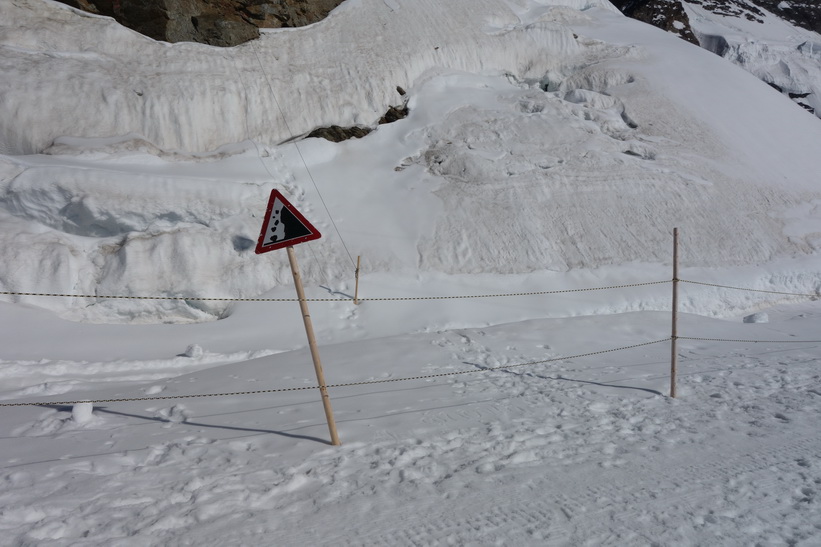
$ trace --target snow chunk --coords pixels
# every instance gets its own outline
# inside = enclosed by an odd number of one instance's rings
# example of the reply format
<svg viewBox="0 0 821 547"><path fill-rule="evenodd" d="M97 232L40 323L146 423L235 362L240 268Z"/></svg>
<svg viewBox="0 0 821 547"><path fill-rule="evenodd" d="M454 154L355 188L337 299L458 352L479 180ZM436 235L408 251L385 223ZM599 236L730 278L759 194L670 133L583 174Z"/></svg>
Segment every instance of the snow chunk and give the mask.
<svg viewBox="0 0 821 547"><path fill-rule="evenodd" d="M765 312L758 312L760 313L755 313L744 317L743 320L744 323L768 323L769 321L768 314Z"/></svg>
<svg viewBox="0 0 821 547"><path fill-rule="evenodd" d="M90 423L93 418L93 404L90 402L81 402L72 406L72 420L79 425L84 425Z"/></svg>
<svg viewBox="0 0 821 547"><path fill-rule="evenodd" d="M182 356L189 357L189 358L198 359L202 357L204 353L204 351L202 347L196 344L190 344L186 349Z"/></svg>

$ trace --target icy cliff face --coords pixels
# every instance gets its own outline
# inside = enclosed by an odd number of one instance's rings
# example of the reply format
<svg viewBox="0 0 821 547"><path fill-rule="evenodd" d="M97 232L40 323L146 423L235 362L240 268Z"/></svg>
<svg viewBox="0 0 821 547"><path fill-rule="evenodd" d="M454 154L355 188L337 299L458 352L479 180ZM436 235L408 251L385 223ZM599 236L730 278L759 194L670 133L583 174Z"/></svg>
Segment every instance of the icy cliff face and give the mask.
<svg viewBox="0 0 821 547"><path fill-rule="evenodd" d="M164 150L211 152L226 143L238 142L250 137L269 143L278 143L326 125L375 125L388 108L400 101L396 86L407 87L426 71L435 68L470 71L512 72L520 77L538 78L579 49L568 28L554 22L536 23L534 27L487 32L489 14L501 12L492 19L510 20L510 11L501 0L481 0L467 11L461 2L448 2L419 16L426 26L417 23L417 7L394 10L384 2L342 4L323 24L303 29L269 33L261 40L228 49L213 49L199 44L160 44L126 29L110 19L88 16L69 8L36 0L4 4L0 45L4 45L2 93L5 98L0 133L0 152L20 154L43 152L59 136L120 136L133 133ZM612 8L606 0L564 0L555 6L569 9Z"/></svg>
<svg viewBox="0 0 821 547"><path fill-rule="evenodd" d="M0 112L0 249L0 291L90 294L74 300L11 295L4 298L52 309L64 317L89 321L202 321L230 314L230 304L196 297L251 297L291 283L287 259L275 253L254 257L253 250L269 190L277 187L324 235L301 249L305 282L349 295L356 254L386 293L428 293L431 278L461 286L474 276L514 274L541 288L581 272L605 283L625 281L613 272L626 263L667 263L671 228L680 227L690 250L681 258L690 266L743 267L785 256L805 257L821 250L821 195L817 183L821 125L759 81L708 52L622 16L609 3L590 0L361 0L343 3L328 19L307 28L263 33L260 40L229 49L155 42L104 19L43 0L19 0L0 5L0 61L3 71ZM408 97L409 117L377 128L364 138L338 143L300 137L326 124L376 126L388 106ZM172 300L100 300L93 295L166 296ZM812 285L816 277L801 271L790 278ZM641 309L654 304L641 300L623 304ZM482 291L494 291L492 277Z"/></svg>

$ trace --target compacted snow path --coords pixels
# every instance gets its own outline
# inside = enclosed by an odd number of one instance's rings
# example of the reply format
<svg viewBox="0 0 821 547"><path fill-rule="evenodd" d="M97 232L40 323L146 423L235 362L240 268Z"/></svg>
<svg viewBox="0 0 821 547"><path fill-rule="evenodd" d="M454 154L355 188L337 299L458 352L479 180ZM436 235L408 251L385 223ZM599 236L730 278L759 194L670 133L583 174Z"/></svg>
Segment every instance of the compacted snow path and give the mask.
<svg viewBox="0 0 821 547"><path fill-rule="evenodd" d="M441 379L332 389L343 447L322 447L328 435L314 391L216 399L98 404L91 417L72 418L71 407L9 409L2 436L17 440L5 448L0 523L21 545L38 543L103 545L118 541L169 545L275 543L282 545L328 545L509 544L513 542L566 545L803 543L818 535L818 493L821 488L821 439L817 437L821 343L796 344L680 341L680 398L666 398L669 343L541 365ZM599 332L595 346L611 345L622 335L663 337L665 314L642 313L596 318L537 321L522 324L417 335L340 346L333 350L338 368L359 355L359 372L393 369L397 376L411 374L421 358L457 370L517 363L553 352L565 354L593 348L585 333ZM683 325L692 336L769 340L809 340L819 324L817 303L770 310L770 323L750 324L686 316ZM177 377L162 394L183 388L188 392L215 392L229 379L239 385L286 365L307 375L307 354L300 350ZM375 348L388 346L397 357L388 365Z"/></svg>

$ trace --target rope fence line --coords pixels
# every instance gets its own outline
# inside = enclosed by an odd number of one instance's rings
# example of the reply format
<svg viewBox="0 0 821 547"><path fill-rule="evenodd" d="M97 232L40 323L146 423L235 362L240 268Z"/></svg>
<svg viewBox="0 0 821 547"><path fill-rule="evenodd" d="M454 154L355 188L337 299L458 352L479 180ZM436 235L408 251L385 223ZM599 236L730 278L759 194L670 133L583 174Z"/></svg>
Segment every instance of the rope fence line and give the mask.
<svg viewBox="0 0 821 547"><path fill-rule="evenodd" d="M234 302L343 302L354 301L354 297L342 298L307 298L303 300L296 298L255 298L221 297L173 296L94 295L88 294L49 293L8 291L0 291L0 295L72 298L115 299L155 300L211 301ZM596 287L527 292L434 296L404 297L373 297L358 298L358 302L413 301L436 300L471 299L505 297L530 296L587 292L648 286L673 283L674 279L657 281ZM681 279L677 282L711 287L779 295L814 298L821 298L821 293L800 293L754 289Z"/></svg>
<svg viewBox="0 0 821 547"><path fill-rule="evenodd" d="M354 301L354 298L308 298L304 299L294 298L236 298L169 296L138 296L116 295L97 295L77 294L0 291L0 295L78 298L113 299L164 300L214 301L245 302L343 302ZM671 279L659 281L598 287L544 291L471 295L433 296L409 297L390 297L358 298L358 302L369 301L399 301L465 299L525 296L533 296L553 294L587 292L627 288L672 283Z"/></svg>
<svg viewBox="0 0 821 547"><path fill-rule="evenodd" d="M327 388L338 388L389 383L446 377L485 372L491 372L581 358L638 348L670 341L669 337L663 339L569 356L564 356L522 363L501 365L492 367L470 369L433 374L354 382L330 384L323 386ZM277 393L314 390L321 389L322 385L271 389L203 394L194 394L104 399L88 399L69 401L45 401L6 403L0 403L0 407L51 406L73 405L83 403L97 404L102 403L134 402L179 399L206 398ZM676 336L680 340L745 343L821 343L821 340L755 340L708 338L698 337Z"/></svg>
<svg viewBox="0 0 821 547"><path fill-rule="evenodd" d="M354 382L331 384L323 386L307 386L261 390L204 394L174 395L127 398L118 398L93 400L89 399L70 401L44 401L34 402L0 403L0 407L44 406L71 405L83 403L100 403L129 402L218 397L277 393L312 390L327 388L337 388L398 382L446 377L483 372L488 372L568 360L637 348L669 341L669 337L664 339L570 356L565 356L509 365L501 365L493 367L478 368L424 375Z"/></svg>
<svg viewBox="0 0 821 547"><path fill-rule="evenodd" d="M821 340L748 340L678 336L674 332L672 336L659 340L575 355L528 362L424 375L345 383L259 390L203 394L175 395L91 400L0 403L0 407L71 405L82 403L107 403L236 396L287 392L377 384L446 377L482 372L489 372L574 359L620 351L671 341L682 340L740 343L821 343ZM675 274L672 280L572 289L510 293L471 295L407 297L361 298L357 301L381 301L444 300L543 295L586 292L666 284L680 282L719 288L791 296L817 298L821 293L813 294L761 290L680 279ZM227 298L205 297L101 295L0 291L0 295L109 299L166 300L216 301L237 302L337 302L356 301L352 298Z"/></svg>
<svg viewBox="0 0 821 547"><path fill-rule="evenodd" d="M792 296L816 298L821 297L821 293L810 294L806 293L799 293L763 290L732 286L710 283L689 280L679 279L679 282L705 286L728 289L762 293Z"/></svg>
<svg viewBox="0 0 821 547"><path fill-rule="evenodd" d="M681 340L706 341L719 342L746 343L770 343L774 344L787 343L821 343L821 340L770 340L730 339L710 338L694 337L678 336L677 338Z"/></svg>

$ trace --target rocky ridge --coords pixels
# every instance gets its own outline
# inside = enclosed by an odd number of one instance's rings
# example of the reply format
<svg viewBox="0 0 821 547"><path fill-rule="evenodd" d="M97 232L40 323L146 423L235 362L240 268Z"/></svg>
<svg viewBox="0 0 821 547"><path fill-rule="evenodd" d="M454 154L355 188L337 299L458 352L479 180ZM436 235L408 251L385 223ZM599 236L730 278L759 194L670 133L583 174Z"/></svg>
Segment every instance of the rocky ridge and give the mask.
<svg viewBox="0 0 821 547"><path fill-rule="evenodd" d="M611 0L612 4L629 17L636 19L677 34L691 42L698 43L693 37L688 18L684 9L685 4L696 5L722 16L743 17L750 21L763 22L764 13L762 9L774 14L798 27L821 33L821 3L807 0L800 1L770 0Z"/></svg>
<svg viewBox="0 0 821 547"><path fill-rule="evenodd" d="M710 50L747 69L745 65L749 51L731 51L727 44L717 42L710 37L701 36L692 27L686 10L687 6L696 6L722 17L741 18L751 22L763 24L768 12L800 28L821 34L821 3L814 0L630 0L610 0L625 15L673 33L690 42ZM765 70L753 73L776 90L790 98L807 111L821 118L821 109L817 106L821 100L821 90L811 82L799 82L784 78L780 74ZM812 57L814 44L802 44L797 47L802 55ZM808 55L802 48L811 50ZM800 67L796 73L804 71Z"/></svg>

